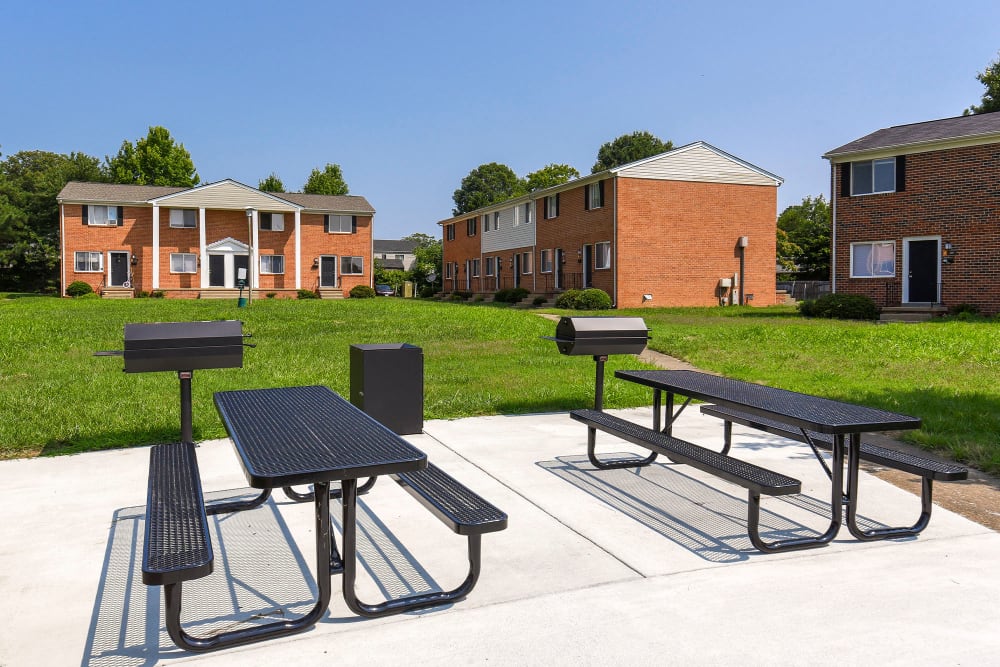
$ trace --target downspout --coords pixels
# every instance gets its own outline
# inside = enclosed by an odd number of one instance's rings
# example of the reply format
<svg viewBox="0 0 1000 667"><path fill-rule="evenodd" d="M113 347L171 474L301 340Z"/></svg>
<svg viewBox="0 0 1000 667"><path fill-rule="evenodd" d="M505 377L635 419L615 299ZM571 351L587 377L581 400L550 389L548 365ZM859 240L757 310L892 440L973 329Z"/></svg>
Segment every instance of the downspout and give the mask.
<svg viewBox="0 0 1000 667"><path fill-rule="evenodd" d="M60 296L65 295L66 283L66 265L65 242L65 204L60 204Z"/></svg>
<svg viewBox="0 0 1000 667"><path fill-rule="evenodd" d="M616 173L611 181L614 189L613 204L613 234L614 250L612 279L613 287L613 302L612 306L617 309L618 285L618 276L619 266L618 259L620 255L618 244L618 218L617 213L618 191L618 175Z"/></svg>

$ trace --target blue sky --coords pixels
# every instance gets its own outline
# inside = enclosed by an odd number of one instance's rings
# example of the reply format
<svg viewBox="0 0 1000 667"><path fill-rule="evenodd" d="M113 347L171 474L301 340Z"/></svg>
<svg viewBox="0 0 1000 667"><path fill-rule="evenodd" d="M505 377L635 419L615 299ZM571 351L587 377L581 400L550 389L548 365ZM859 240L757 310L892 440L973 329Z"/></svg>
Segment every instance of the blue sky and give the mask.
<svg viewBox="0 0 1000 667"><path fill-rule="evenodd" d="M203 183L229 178L254 186L273 170L290 190L300 190L312 168L339 162L352 193L365 196L376 209L376 238L398 238L414 231L440 235L436 222L451 215L453 192L472 167L494 161L507 164L522 176L549 163L567 163L588 174L601 144L633 130L647 130L678 146L701 139L785 178L778 194L779 211L809 195L829 194L829 170L823 152L882 127L958 115L981 98L983 88L975 78L1000 51L1000 2L972 0L957 2L690 2L643 1L365 2L52 2L13 2L2 13L3 64L0 70L0 151L6 156L22 150L79 151L103 158L116 153L122 141L142 138L150 125L163 125L190 151Z"/></svg>

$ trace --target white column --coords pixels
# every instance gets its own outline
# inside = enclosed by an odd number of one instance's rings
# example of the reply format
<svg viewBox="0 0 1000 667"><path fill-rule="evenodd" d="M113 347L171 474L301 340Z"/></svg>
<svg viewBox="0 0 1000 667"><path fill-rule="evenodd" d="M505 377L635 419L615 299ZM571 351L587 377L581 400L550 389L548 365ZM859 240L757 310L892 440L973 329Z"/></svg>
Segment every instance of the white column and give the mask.
<svg viewBox="0 0 1000 667"><path fill-rule="evenodd" d="M208 261L207 252L206 210L202 206L199 210L199 260L200 264L199 271L201 288L205 289L209 287Z"/></svg>
<svg viewBox="0 0 1000 667"><path fill-rule="evenodd" d="M295 257L295 289L302 289L301 252L301 231L300 227L301 221L301 211L297 209L295 212L294 233Z"/></svg>
<svg viewBox="0 0 1000 667"><path fill-rule="evenodd" d="M159 206L154 204L152 214L153 214L152 223L152 289L159 289L159 270L160 266L159 249Z"/></svg>
<svg viewBox="0 0 1000 667"><path fill-rule="evenodd" d="M250 268L252 277L251 290L255 288L259 289L260 282L259 265L259 236L258 211L253 208L251 221L252 229L252 236L251 247L249 255Z"/></svg>

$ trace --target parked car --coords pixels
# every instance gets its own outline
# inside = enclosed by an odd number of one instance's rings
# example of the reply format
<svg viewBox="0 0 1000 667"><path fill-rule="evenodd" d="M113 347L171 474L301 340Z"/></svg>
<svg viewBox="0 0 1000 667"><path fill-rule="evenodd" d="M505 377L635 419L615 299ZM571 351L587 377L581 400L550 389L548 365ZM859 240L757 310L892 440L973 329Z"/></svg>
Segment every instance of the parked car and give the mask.
<svg viewBox="0 0 1000 667"><path fill-rule="evenodd" d="M395 292L392 286L385 284L375 284L375 292L377 296L393 296Z"/></svg>

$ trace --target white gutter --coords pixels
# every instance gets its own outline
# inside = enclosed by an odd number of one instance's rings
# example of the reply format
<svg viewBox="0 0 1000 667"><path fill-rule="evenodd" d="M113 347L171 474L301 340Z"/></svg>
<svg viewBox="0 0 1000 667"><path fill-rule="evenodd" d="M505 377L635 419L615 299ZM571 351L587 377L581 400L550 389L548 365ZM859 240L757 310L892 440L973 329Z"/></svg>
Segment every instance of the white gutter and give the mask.
<svg viewBox="0 0 1000 667"><path fill-rule="evenodd" d="M64 204L60 204L60 289L60 296L65 295L66 283L66 265L67 261L65 253L65 215Z"/></svg>
<svg viewBox="0 0 1000 667"><path fill-rule="evenodd" d="M832 243L831 254L830 276L831 280L831 292L836 293L836 251L837 245L836 241L837 237L837 205L836 186L837 180L836 167L832 161L830 162L831 170L831 188L832 210L831 243Z"/></svg>

